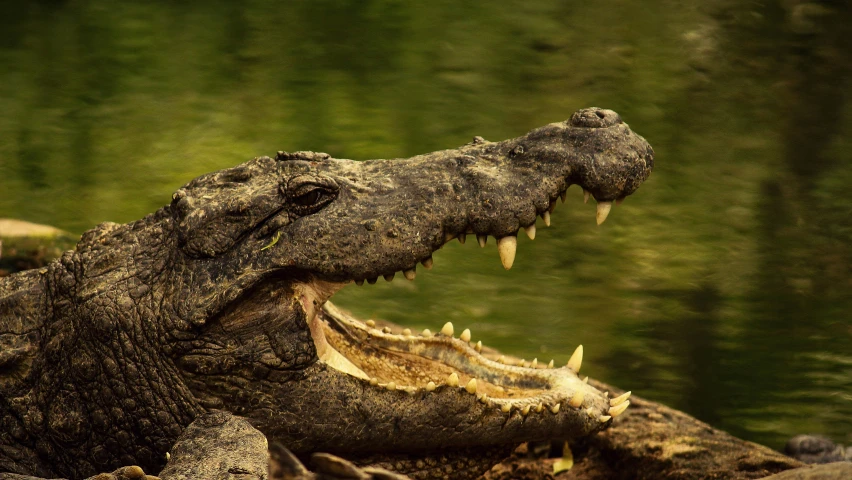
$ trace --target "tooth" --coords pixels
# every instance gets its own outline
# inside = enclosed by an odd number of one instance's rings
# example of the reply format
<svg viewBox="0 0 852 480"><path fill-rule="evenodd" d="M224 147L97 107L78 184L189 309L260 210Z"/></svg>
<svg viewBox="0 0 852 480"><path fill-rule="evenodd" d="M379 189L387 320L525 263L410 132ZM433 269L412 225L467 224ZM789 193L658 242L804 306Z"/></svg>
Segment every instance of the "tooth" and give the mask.
<svg viewBox="0 0 852 480"><path fill-rule="evenodd" d="M554 361L552 358L551 360L548 364L548 368L552 369L553 367L554 369Z"/></svg>
<svg viewBox="0 0 852 480"><path fill-rule="evenodd" d="M364 279L360 279L355 281L356 285L361 286L364 284Z"/></svg>
<svg viewBox="0 0 852 480"><path fill-rule="evenodd" d="M378 385L378 379L374 377L375 378L371 378L369 382L371 386L375 386Z"/></svg>
<svg viewBox="0 0 852 480"><path fill-rule="evenodd" d="M520 367L524 367L526 362L525 361L524 359L520 359L517 365Z"/></svg>
<svg viewBox="0 0 852 480"><path fill-rule="evenodd" d="M551 225L550 212L546 211L541 215L546 226L548 227Z"/></svg>
<svg viewBox="0 0 852 480"><path fill-rule="evenodd" d="M452 387L458 387L459 385L459 379L458 374L454 372L449 375L447 380L447 384Z"/></svg>
<svg viewBox="0 0 852 480"><path fill-rule="evenodd" d="M479 401L484 404L486 404L488 403L487 396L485 393L482 393L477 396L478 401Z"/></svg>
<svg viewBox="0 0 852 480"><path fill-rule="evenodd" d="M412 331L410 329L406 328L407 329L403 329L402 334L406 336L410 336L412 333Z"/></svg>
<svg viewBox="0 0 852 480"><path fill-rule="evenodd" d="M542 412L543 408L543 404L541 403L540 403L534 407L534 411L537 413L538 413Z"/></svg>
<svg viewBox="0 0 852 480"><path fill-rule="evenodd" d="M606 219L612 207L612 202L599 202L597 205L596 217L596 221L598 225L602 224Z"/></svg>
<svg viewBox="0 0 852 480"><path fill-rule="evenodd" d="M391 333L391 329L388 327L383 327L381 331L386 334L387 334Z"/></svg>
<svg viewBox="0 0 852 480"><path fill-rule="evenodd" d="M601 415L598 420L602 423L604 423L608 421L612 418L610 415Z"/></svg>
<svg viewBox="0 0 852 480"><path fill-rule="evenodd" d="M560 409L561 404L557 403L549 409L554 414L558 413Z"/></svg>
<svg viewBox="0 0 852 480"><path fill-rule="evenodd" d="M429 257L421 261L421 263L427 270L431 270L433 266L433 261L432 257Z"/></svg>
<svg viewBox="0 0 852 480"><path fill-rule="evenodd" d="M535 359L531 362L530 368L537 368L538 362L537 358L533 358Z"/></svg>
<svg viewBox="0 0 852 480"><path fill-rule="evenodd" d="M591 195L589 191L585 189L583 189L584 197L584 203L588 203L590 196Z"/></svg>
<svg viewBox="0 0 852 480"><path fill-rule="evenodd" d="M367 282L372 285L376 283L378 279L378 277L375 277L367 279Z"/></svg>
<svg viewBox="0 0 852 480"><path fill-rule="evenodd" d="M511 408L511 405L508 403L503 403L501 407L502 412L506 413L510 412Z"/></svg>
<svg viewBox="0 0 852 480"><path fill-rule="evenodd" d="M376 324L374 320L370 319L365 322L365 323L367 326L374 329Z"/></svg>
<svg viewBox="0 0 852 480"><path fill-rule="evenodd" d="M618 198L615 203L616 203L616 206L620 206L623 202L625 198L626 197L620 197L622 198Z"/></svg>
<svg viewBox="0 0 852 480"><path fill-rule="evenodd" d="M391 274L384 275L384 279L388 282L390 282L394 279L395 275L395 273L391 273Z"/></svg>
<svg viewBox="0 0 852 480"><path fill-rule="evenodd" d="M427 337L432 337L433 335L430 329L427 328L422 331L422 336Z"/></svg>
<svg viewBox="0 0 852 480"><path fill-rule="evenodd" d="M555 199L554 201L550 203L548 210L552 214L556 207L556 204Z"/></svg>
<svg viewBox="0 0 852 480"><path fill-rule="evenodd" d="M517 239L515 236L507 236L498 240L498 250L501 262L504 268L508 270L512 267L516 253Z"/></svg>
<svg viewBox="0 0 852 480"><path fill-rule="evenodd" d="M436 385L434 382L430 381L431 382L428 382L425 388L428 392L434 391L436 389Z"/></svg>
<svg viewBox="0 0 852 480"><path fill-rule="evenodd" d="M391 381L386 384L386 388L389 390L393 391L396 390L396 386L395 382Z"/></svg>
<svg viewBox="0 0 852 480"><path fill-rule="evenodd" d="M463 341L465 342L469 342L471 338L471 333L470 329L464 329L459 338Z"/></svg>
<svg viewBox="0 0 852 480"><path fill-rule="evenodd" d="M504 356L500 356L497 360L498 363L505 364L505 358Z"/></svg>
<svg viewBox="0 0 852 480"><path fill-rule="evenodd" d="M525 232L529 238L529 239L534 240L535 238L536 232L536 228L535 223L531 225L526 227L524 227Z"/></svg>
<svg viewBox="0 0 852 480"><path fill-rule="evenodd" d="M584 394L582 390L578 390L572 397L570 401L569 400L569 405L576 408L580 407L582 405L584 398Z"/></svg>
<svg viewBox="0 0 852 480"><path fill-rule="evenodd" d="M607 413L613 417L617 417L625 411L630 404L630 400L628 400L616 406L610 407Z"/></svg>
<svg viewBox="0 0 852 480"><path fill-rule="evenodd" d="M416 270L413 268L411 269L406 270L403 272L405 277L407 280L412 281L415 279L416 275Z"/></svg>
<svg viewBox="0 0 852 480"><path fill-rule="evenodd" d="M477 383L475 378L471 378L471 380L466 384L465 389L468 393L473 394L475 394L477 389Z"/></svg>
<svg viewBox="0 0 852 480"><path fill-rule="evenodd" d="M521 412L523 416L527 416L529 414L531 407L530 405L525 405L521 410Z"/></svg>
<svg viewBox="0 0 852 480"><path fill-rule="evenodd" d="M484 248L486 246L487 240L487 235L483 235L477 234L476 237L480 247Z"/></svg>
<svg viewBox="0 0 852 480"><path fill-rule="evenodd" d="M574 352L567 363L567 367L576 373L579 373L582 364L583 356L583 346L579 345Z"/></svg>
<svg viewBox="0 0 852 480"><path fill-rule="evenodd" d="M458 240L460 244L464 244L466 240L466 235L463 233L458 236Z"/></svg>
<svg viewBox="0 0 852 480"><path fill-rule="evenodd" d="M560 196L562 203L565 203L567 195L567 188L566 190L561 192L560 195Z"/></svg>
<svg viewBox="0 0 852 480"><path fill-rule="evenodd" d="M479 353L481 353L482 349L482 342L480 341L478 341L474 348Z"/></svg>
<svg viewBox="0 0 852 480"><path fill-rule="evenodd" d="M442 328L440 332L442 334L447 336L452 337L454 333L454 328L452 323L450 322L446 322L444 326Z"/></svg>
<svg viewBox="0 0 852 480"><path fill-rule="evenodd" d="M454 239L456 235L448 232L448 233L445 234L444 243L444 244L448 243L453 239Z"/></svg>
<svg viewBox="0 0 852 480"><path fill-rule="evenodd" d="M630 397L632 392L630 391L629 391L621 395L610 400L610 404L613 408L614 407L619 405L625 401Z"/></svg>

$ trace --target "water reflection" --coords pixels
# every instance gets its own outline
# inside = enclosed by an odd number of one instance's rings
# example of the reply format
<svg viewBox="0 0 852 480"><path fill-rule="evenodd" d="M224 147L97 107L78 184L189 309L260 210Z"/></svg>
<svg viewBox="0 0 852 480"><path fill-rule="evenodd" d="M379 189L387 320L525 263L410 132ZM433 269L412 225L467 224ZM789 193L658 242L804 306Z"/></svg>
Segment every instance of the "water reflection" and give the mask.
<svg viewBox="0 0 852 480"><path fill-rule="evenodd" d="M166 204L173 190L194 176L277 150L319 150L350 158L397 157L459 145L476 135L495 140L521 134L591 104L615 109L656 147L658 171L599 228L594 227L594 207L582 205L580 191L569 191L569 204L557 208L552 229L540 226L536 242L521 240L514 270L502 271L494 247L450 244L435 256L436 268L414 281L344 289L337 300L361 316L374 316L433 330L449 319L472 330L483 342L525 357L564 363L577 343L586 345L587 372L684 410L740 436L777 447L795 432L821 432L852 444L852 250L852 159L850 97L850 6L840 2L705 2L701 7L655 2L452 2L424 5L395 2L225 2L140 4L93 1L0 4L0 160L0 215L53 224L79 233L104 220L127 222Z"/></svg>

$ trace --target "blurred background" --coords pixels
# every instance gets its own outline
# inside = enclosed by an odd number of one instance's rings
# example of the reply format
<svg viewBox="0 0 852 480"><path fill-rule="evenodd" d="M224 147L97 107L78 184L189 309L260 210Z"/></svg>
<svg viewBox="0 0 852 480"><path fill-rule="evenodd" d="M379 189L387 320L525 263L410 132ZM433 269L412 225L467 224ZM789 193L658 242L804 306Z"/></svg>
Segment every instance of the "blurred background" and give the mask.
<svg viewBox="0 0 852 480"><path fill-rule="evenodd" d="M577 343L585 345L584 373L685 411L740 437L778 448L794 433L824 433L840 443L852 443L852 71L852 7L845 1L543 1L379 1L77 1L1 2L0 15L0 215L53 225L79 234L103 221L131 222L168 203L172 192L195 176L277 151L314 150L354 159L402 157L462 145L478 134L492 141L513 137L592 105L613 109L656 148L656 169L651 178L598 228L579 188L569 190L567 204L558 204L550 229L540 222L536 241L520 238L514 269L503 271L494 245L450 244L435 254L435 269L419 272L416 280L346 288L334 300L363 318L383 318L415 328L439 328L446 320L473 331L473 339L530 360L566 362Z"/></svg>

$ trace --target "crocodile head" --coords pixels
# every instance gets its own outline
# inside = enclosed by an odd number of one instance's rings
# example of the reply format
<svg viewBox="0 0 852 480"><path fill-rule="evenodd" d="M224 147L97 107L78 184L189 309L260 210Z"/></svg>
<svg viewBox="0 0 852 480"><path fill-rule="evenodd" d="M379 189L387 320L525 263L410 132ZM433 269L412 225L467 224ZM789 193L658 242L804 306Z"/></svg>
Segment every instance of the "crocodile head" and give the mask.
<svg viewBox="0 0 852 480"><path fill-rule="evenodd" d="M579 356L565 367L507 364L483 356L480 343L471 343L469 331L458 333L448 324L435 334L377 328L372 322L362 322L335 308L328 299L346 285L402 275L412 280L418 263L430 268L432 254L453 238L473 234L481 241L496 237L503 266L510 269L520 228L532 233L538 216L548 222L554 202L575 183L598 201L598 221L605 219L612 202L631 194L652 171L654 151L610 110L584 109L564 122L554 123L502 143L477 139L463 147L404 159L362 161L333 159L324 154L301 152L258 158L236 167L201 176L176 192L170 209L181 255L173 261L181 305L175 308L193 334L172 351L192 394L207 408L223 408L249 418L262 432L299 453L325 451L364 461L385 461L412 474L420 459L472 447L485 449L527 441L588 435L611 423L610 399L578 377Z"/></svg>

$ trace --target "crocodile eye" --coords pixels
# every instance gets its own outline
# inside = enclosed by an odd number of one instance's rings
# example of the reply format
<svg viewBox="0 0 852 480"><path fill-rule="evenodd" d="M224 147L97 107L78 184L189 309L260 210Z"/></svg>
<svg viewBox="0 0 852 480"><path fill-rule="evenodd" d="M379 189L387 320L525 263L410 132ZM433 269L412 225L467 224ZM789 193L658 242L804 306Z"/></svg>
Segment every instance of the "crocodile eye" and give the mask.
<svg viewBox="0 0 852 480"><path fill-rule="evenodd" d="M309 184L304 185L293 193L289 200L291 213L300 216L305 216L317 212L336 198L337 191L325 187L320 185Z"/></svg>
<svg viewBox="0 0 852 480"><path fill-rule="evenodd" d="M316 188L293 199L292 202L296 205L302 207L309 207L317 203L322 198L323 194L320 188Z"/></svg>

